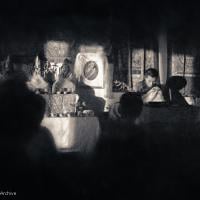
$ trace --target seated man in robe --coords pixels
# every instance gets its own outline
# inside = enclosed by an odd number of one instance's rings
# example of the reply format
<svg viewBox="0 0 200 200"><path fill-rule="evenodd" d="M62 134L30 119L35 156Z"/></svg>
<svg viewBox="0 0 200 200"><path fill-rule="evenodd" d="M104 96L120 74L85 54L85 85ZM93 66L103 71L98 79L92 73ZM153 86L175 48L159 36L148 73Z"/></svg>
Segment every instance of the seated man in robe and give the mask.
<svg viewBox="0 0 200 200"><path fill-rule="evenodd" d="M150 68L148 69L147 69L145 73L145 77L143 81L139 82L136 87L136 92L138 92L142 95L143 103L154 102L163 102L165 101L162 92L160 85L158 83L158 71L156 69Z"/></svg>

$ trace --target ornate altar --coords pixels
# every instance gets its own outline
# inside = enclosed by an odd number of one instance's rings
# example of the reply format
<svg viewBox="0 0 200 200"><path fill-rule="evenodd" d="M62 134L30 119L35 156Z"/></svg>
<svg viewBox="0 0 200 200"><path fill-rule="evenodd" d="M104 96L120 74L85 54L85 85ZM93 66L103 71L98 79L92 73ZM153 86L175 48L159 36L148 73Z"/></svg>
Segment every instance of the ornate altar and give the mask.
<svg viewBox="0 0 200 200"><path fill-rule="evenodd" d="M46 62L42 65L38 57L36 57L34 69L33 74L31 78L27 83L27 84L30 89L43 96L46 101L46 115L49 116L60 116L58 117L66 116L73 113L76 113L76 109L78 102L79 98L78 94L75 94L75 83L73 82L72 73L69 66L70 62L69 60L65 60L64 63L53 63Z"/></svg>

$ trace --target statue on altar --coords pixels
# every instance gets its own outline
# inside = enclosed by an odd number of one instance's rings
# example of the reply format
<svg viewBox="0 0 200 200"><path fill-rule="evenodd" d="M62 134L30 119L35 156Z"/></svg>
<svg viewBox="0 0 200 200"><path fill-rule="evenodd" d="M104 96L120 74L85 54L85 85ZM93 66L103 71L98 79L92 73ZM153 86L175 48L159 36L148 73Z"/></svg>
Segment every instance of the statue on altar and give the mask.
<svg viewBox="0 0 200 200"><path fill-rule="evenodd" d="M27 83L27 87L28 85L29 89L34 90L32 91L42 90L46 92L50 91L49 90L49 85L44 79L42 75L41 67L39 57L38 59L38 55L35 60L34 72L33 73L31 80L30 79Z"/></svg>
<svg viewBox="0 0 200 200"><path fill-rule="evenodd" d="M71 61L67 59L62 63L46 62L42 67L38 58L36 56L34 71L31 80L27 82L28 87L32 90L37 92L41 94L46 101L46 112L47 116L65 116L69 113L76 113L76 105L79 99L79 95L74 94L76 89L75 85L75 81L71 67Z"/></svg>
<svg viewBox="0 0 200 200"><path fill-rule="evenodd" d="M67 59L65 59L64 62L59 69L59 72L58 77L54 84L53 85L52 89L52 93L62 92L67 93L74 93L76 89L75 84L75 79L72 72L71 61Z"/></svg>
<svg viewBox="0 0 200 200"><path fill-rule="evenodd" d="M74 93L76 88L75 85L75 79L72 72L72 67L71 62L69 59L65 59L63 63L51 63L47 61L46 62L42 68L40 62L38 55L35 60L34 72L31 78L27 83L28 87L32 90L42 90L51 94L54 94L59 92L68 93Z"/></svg>

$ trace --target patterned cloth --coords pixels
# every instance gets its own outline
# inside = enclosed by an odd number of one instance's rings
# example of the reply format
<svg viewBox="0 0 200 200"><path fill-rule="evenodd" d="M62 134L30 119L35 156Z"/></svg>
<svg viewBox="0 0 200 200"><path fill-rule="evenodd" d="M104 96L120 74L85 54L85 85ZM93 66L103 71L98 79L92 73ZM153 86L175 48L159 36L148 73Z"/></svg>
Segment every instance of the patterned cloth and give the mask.
<svg viewBox="0 0 200 200"><path fill-rule="evenodd" d="M79 98L78 94L51 94L53 95L47 94L42 94L43 97L46 101L46 115L52 114L56 115L58 114L75 113L76 109L76 105L79 99Z"/></svg>

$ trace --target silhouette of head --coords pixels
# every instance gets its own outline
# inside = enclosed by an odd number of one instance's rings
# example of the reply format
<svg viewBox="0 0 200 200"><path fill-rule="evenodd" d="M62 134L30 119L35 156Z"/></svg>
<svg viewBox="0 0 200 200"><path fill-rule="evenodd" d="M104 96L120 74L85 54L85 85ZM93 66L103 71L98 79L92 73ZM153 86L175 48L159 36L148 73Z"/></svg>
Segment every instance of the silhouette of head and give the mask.
<svg viewBox="0 0 200 200"><path fill-rule="evenodd" d="M95 113L95 115L98 115L103 112L103 111L105 104L105 100L103 98L99 97L96 96L95 93L94 89L89 86L85 85L84 86L82 89L81 87L77 88L77 92L79 95L81 100L82 99L86 104L87 108L93 110Z"/></svg>
<svg viewBox="0 0 200 200"><path fill-rule="evenodd" d="M124 94L123 94L120 99L120 111L122 118L127 118L136 119L140 114L142 110L143 102L140 94L138 93L132 92L128 92Z"/></svg>
<svg viewBox="0 0 200 200"><path fill-rule="evenodd" d="M169 88L172 90L180 90L184 88L187 84L187 82L185 78L181 76L173 76L168 79L166 84L168 87Z"/></svg>
<svg viewBox="0 0 200 200"><path fill-rule="evenodd" d="M10 79L5 81L0 84L0 113L1 111L0 119L2 123L2 128L4 132L8 132L15 136L21 136L25 133L23 137L29 137L28 132L34 131L39 127L45 111L45 100L40 96L31 91L27 88L26 84L20 81L14 79Z"/></svg>

